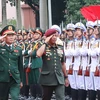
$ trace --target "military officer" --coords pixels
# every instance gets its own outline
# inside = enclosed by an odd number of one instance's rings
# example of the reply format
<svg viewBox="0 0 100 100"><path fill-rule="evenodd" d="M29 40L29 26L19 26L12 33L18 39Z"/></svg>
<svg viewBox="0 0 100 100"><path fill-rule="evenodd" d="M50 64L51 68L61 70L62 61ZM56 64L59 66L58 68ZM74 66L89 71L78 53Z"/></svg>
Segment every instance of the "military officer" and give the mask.
<svg viewBox="0 0 100 100"><path fill-rule="evenodd" d="M56 41L57 39L58 33L56 29L48 29L45 34L46 38L45 42L44 43L37 51L37 55L38 57L42 57L43 63L42 69L41 72L39 81L43 88L43 96L42 100L51 100L51 98L53 91L55 91L56 99L59 100L65 100L64 95L64 90L65 92L64 86L65 88L64 83L67 87L69 84L68 77L66 71L65 60L63 59L65 59L63 51L63 47L56 45ZM65 75L65 79L64 81L64 77Z"/></svg>
<svg viewBox="0 0 100 100"><path fill-rule="evenodd" d="M22 87L22 75L23 71L22 56L22 52L20 47L16 46L13 45L14 40L15 28L15 27L11 25L7 25L9 26L4 27L1 32L1 34L2 36L7 35L4 37L5 45L0 45L0 65L1 63L0 68L0 100L8 100L8 96L9 94L11 95L11 99L14 100L18 100L19 95L20 91L20 84Z"/></svg>

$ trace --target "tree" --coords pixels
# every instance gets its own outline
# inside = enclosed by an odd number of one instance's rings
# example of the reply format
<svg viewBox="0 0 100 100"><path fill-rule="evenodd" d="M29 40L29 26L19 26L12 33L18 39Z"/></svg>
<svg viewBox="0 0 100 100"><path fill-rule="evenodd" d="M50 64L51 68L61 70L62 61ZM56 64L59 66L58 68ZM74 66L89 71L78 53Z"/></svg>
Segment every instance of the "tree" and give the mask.
<svg viewBox="0 0 100 100"><path fill-rule="evenodd" d="M7 0L9 1L11 6L16 6L16 11L17 23L17 29L18 29L22 28L22 24L21 13L20 0Z"/></svg>
<svg viewBox="0 0 100 100"><path fill-rule="evenodd" d="M1 0L2 4L1 2L2 6L2 27L6 26L7 25L7 21L6 8L6 0Z"/></svg>
<svg viewBox="0 0 100 100"><path fill-rule="evenodd" d="M67 6L66 4L67 8L66 12L67 10L66 15L66 20L65 24L70 23L72 19L73 23L79 22L81 18L81 20L84 24L86 21L83 17L80 12L80 8L82 8L84 6L92 5L96 4L100 4L100 0L67 0Z"/></svg>

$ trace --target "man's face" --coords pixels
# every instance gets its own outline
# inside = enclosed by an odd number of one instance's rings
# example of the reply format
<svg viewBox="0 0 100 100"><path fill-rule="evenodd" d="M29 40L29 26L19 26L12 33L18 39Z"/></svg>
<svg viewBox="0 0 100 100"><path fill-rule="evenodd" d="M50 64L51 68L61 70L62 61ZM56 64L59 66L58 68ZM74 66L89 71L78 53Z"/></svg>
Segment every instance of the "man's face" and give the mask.
<svg viewBox="0 0 100 100"><path fill-rule="evenodd" d="M94 34L97 35L99 34L98 27L94 27Z"/></svg>
<svg viewBox="0 0 100 100"><path fill-rule="evenodd" d="M33 36L34 40L37 40L41 38L41 35L39 33L35 32Z"/></svg>
<svg viewBox="0 0 100 100"><path fill-rule="evenodd" d="M81 29L77 28L76 27L75 33L77 37L78 35L78 37L82 35L82 33Z"/></svg>
<svg viewBox="0 0 100 100"><path fill-rule="evenodd" d="M67 30L67 34L70 38L71 36L72 38L73 34L72 30Z"/></svg>
<svg viewBox="0 0 100 100"><path fill-rule="evenodd" d="M12 44L14 41L14 37L15 39L14 34L9 34L4 38L6 39L4 39L7 44Z"/></svg>
<svg viewBox="0 0 100 100"><path fill-rule="evenodd" d="M24 34L23 37L24 40L27 40L28 36L27 34Z"/></svg>
<svg viewBox="0 0 100 100"><path fill-rule="evenodd" d="M92 35L94 30L91 28L87 29L88 33L87 31L87 35Z"/></svg>
<svg viewBox="0 0 100 100"><path fill-rule="evenodd" d="M53 35L50 40L51 45L52 44L55 44L58 36L58 33L57 33L53 34Z"/></svg>

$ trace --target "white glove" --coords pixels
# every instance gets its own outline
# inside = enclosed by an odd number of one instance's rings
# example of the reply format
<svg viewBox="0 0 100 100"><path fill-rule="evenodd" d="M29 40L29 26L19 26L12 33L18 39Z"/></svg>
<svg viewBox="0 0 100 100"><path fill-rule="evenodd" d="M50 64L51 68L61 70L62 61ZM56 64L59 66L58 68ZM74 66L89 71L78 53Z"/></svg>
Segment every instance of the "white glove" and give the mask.
<svg viewBox="0 0 100 100"><path fill-rule="evenodd" d="M87 49L87 52L90 57L91 55L91 49Z"/></svg>
<svg viewBox="0 0 100 100"><path fill-rule="evenodd" d="M80 51L80 55L85 56L87 56L88 52L86 48L81 48Z"/></svg>
<svg viewBox="0 0 100 100"><path fill-rule="evenodd" d="M97 57L97 54L95 50L91 50L91 57Z"/></svg>
<svg viewBox="0 0 100 100"><path fill-rule="evenodd" d="M30 54L32 51L33 50L28 50L28 54Z"/></svg>
<svg viewBox="0 0 100 100"><path fill-rule="evenodd" d="M22 55L24 55L25 51L26 50L22 50Z"/></svg>
<svg viewBox="0 0 100 100"><path fill-rule="evenodd" d="M73 56L78 57L76 56L80 56L80 52L79 49L77 49L73 51Z"/></svg>
<svg viewBox="0 0 100 100"><path fill-rule="evenodd" d="M100 55L100 48L96 48L95 50L97 55Z"/></svg>
<svg viewBox="0 0 100 100"><path fill-rule="evenodd" d="M72 57L73 56L71 50L69 49L65 51L65 56L68 57Z"/></svg>

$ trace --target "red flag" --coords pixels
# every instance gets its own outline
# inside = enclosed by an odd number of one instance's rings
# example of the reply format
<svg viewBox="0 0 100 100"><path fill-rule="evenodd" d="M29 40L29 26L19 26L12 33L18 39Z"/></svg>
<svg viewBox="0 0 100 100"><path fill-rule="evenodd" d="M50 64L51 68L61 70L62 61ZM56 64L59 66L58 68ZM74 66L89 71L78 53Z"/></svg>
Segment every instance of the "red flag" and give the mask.
<svg viewBox="0 0 100 100"><path fill-rule="evenodd" d="M92 5L90 6L84 7L80 9L81 13L84 17L86 20L91 21L100 20L100 5Z"/></svg>

